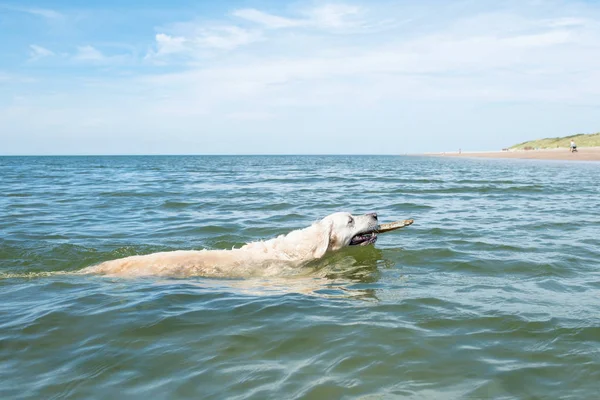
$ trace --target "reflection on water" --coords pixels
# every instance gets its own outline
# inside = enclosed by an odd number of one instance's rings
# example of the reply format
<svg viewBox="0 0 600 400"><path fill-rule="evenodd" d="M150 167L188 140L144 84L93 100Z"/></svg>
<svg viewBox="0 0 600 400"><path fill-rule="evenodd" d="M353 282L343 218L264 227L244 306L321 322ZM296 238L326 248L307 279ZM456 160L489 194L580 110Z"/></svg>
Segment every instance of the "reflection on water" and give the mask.
<svg viewBox="0 0 600 400"><path fill-rule="evenodd" d="M351 298L365 300L377 300L375 289L369 288L361 288L361 284L376 282L379 277L378 267L385 268L386 262L383 258L383 252L373 247L361 247L360 249L348 248L314 261L303 267L292 270L286 270L282 276L273 276L256 278L236 279L186 279L185 283L192 283L200 287L216 290L234 291L240 294L258 296L271 296L287 294L299 294L324 297L325 298ZM171 280L161 280L156 283L167 282L171 284ZM388 265L392 263L388 261Z"/></svg>
<svg viewBox="0 0 600 400"><path fill-rule="evenodd" d="M394 265L392 261L383 259L383 252L373 246L346 248L299 267L291 267L284 265L279 268L275 265L271 266L271 273L267 276L242 278L220 279L207 279L191 276L179 279L184 283L217 290L233 290L243 294L256 296L289 294L293 293L334 298L351 298L367 300L376 300L375 291L369 288L361 289L359 284L366 283L374 283L380 278L379 268L385 268ZM39 272L0 272L0 279L32 279L65 276L88 276L77 271L41 271ZM170 284L178 279L164 279L152 277L136 279L159 284L166 282ZM133 280L137 278L106 278L99 276L105 279L116 281Z"/></svg>

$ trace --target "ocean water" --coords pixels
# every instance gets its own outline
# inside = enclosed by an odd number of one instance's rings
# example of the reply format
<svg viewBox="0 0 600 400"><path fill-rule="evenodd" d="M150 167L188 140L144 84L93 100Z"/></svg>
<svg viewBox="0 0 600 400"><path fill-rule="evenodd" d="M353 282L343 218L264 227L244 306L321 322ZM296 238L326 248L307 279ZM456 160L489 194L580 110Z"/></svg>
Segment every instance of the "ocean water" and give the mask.
<svg viewBox="0 0 600 400"><path fill-rule="evenodd" d="M600 391L600 164L514 160L491 160L377 156L151 156L145 157L0 157L0 399L36 398L200 399L266 399L405 398L428 399L494 398L597 399ZM86 266L125 256L177 249L225 249L299 229L334 211L377 212L382 223L414 217L415 225L380 236L376 246L344 249L291 274L267 278L215 279L196 277L181 279L150 278L122 279L73 274Z"/></svg>

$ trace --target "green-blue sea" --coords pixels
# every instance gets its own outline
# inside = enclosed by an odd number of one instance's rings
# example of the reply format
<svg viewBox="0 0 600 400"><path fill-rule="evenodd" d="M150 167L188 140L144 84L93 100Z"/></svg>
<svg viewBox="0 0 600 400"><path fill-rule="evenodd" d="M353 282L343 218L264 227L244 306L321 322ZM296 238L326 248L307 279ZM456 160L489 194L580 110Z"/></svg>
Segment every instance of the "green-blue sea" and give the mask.
<svg viewBox="0 0 600 400"><path fill-rule="evenodd" d="M600 163L384 156L84 156L80 157L0 157L0 398L5 399L387 399L597 399L600 395ZM180 249L226 249L300 229L335 211L377 212L381 223L414 218L413 226L381 235L376 245L342 250L285 276L238 279L184 278L118 278L72 274L84 267L124 256Z"/></svg>

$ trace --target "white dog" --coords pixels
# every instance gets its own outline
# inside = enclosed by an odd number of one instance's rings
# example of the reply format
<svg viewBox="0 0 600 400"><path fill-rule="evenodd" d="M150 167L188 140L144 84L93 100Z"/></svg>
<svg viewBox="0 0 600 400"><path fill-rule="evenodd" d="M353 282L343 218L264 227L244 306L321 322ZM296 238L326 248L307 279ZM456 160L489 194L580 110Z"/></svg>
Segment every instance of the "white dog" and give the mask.
<svg viewBox="0 0 600 400"><path fill-rule="evenodd" d="M265 276L281 271L281 266L284 265L295 268L313 260L321 258L327 253L352 245L366 245L376 243L378 222L376 213L354 216L348 213L341 212L332 214L304 229L294 231L267 241L249 243L238 249L224 250L180 251L163 252L139 256L133 256L106 262L86 268L80 272L119 276L145 276L149 275L166 276L189 276L196 275L218 277L236 277L247 276L258 271L260 275Z"/></svg>

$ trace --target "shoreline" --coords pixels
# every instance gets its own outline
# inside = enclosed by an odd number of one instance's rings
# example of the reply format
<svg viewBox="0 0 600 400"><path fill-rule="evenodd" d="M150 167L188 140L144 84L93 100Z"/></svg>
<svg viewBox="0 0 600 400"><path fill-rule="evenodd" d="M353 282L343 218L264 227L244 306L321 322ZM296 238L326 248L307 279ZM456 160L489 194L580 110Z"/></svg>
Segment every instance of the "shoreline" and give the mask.
<svg viewBox="0 0 600 400"><path fill-rule="evenodd" d="M474 158L520 159L555 160L578 161L600 161L600 147L584 147L578 149L577 153L571 153L568 148L530 150L491 151L463 152L440 152L419 154L424 156L445 157Z"/></svg>

